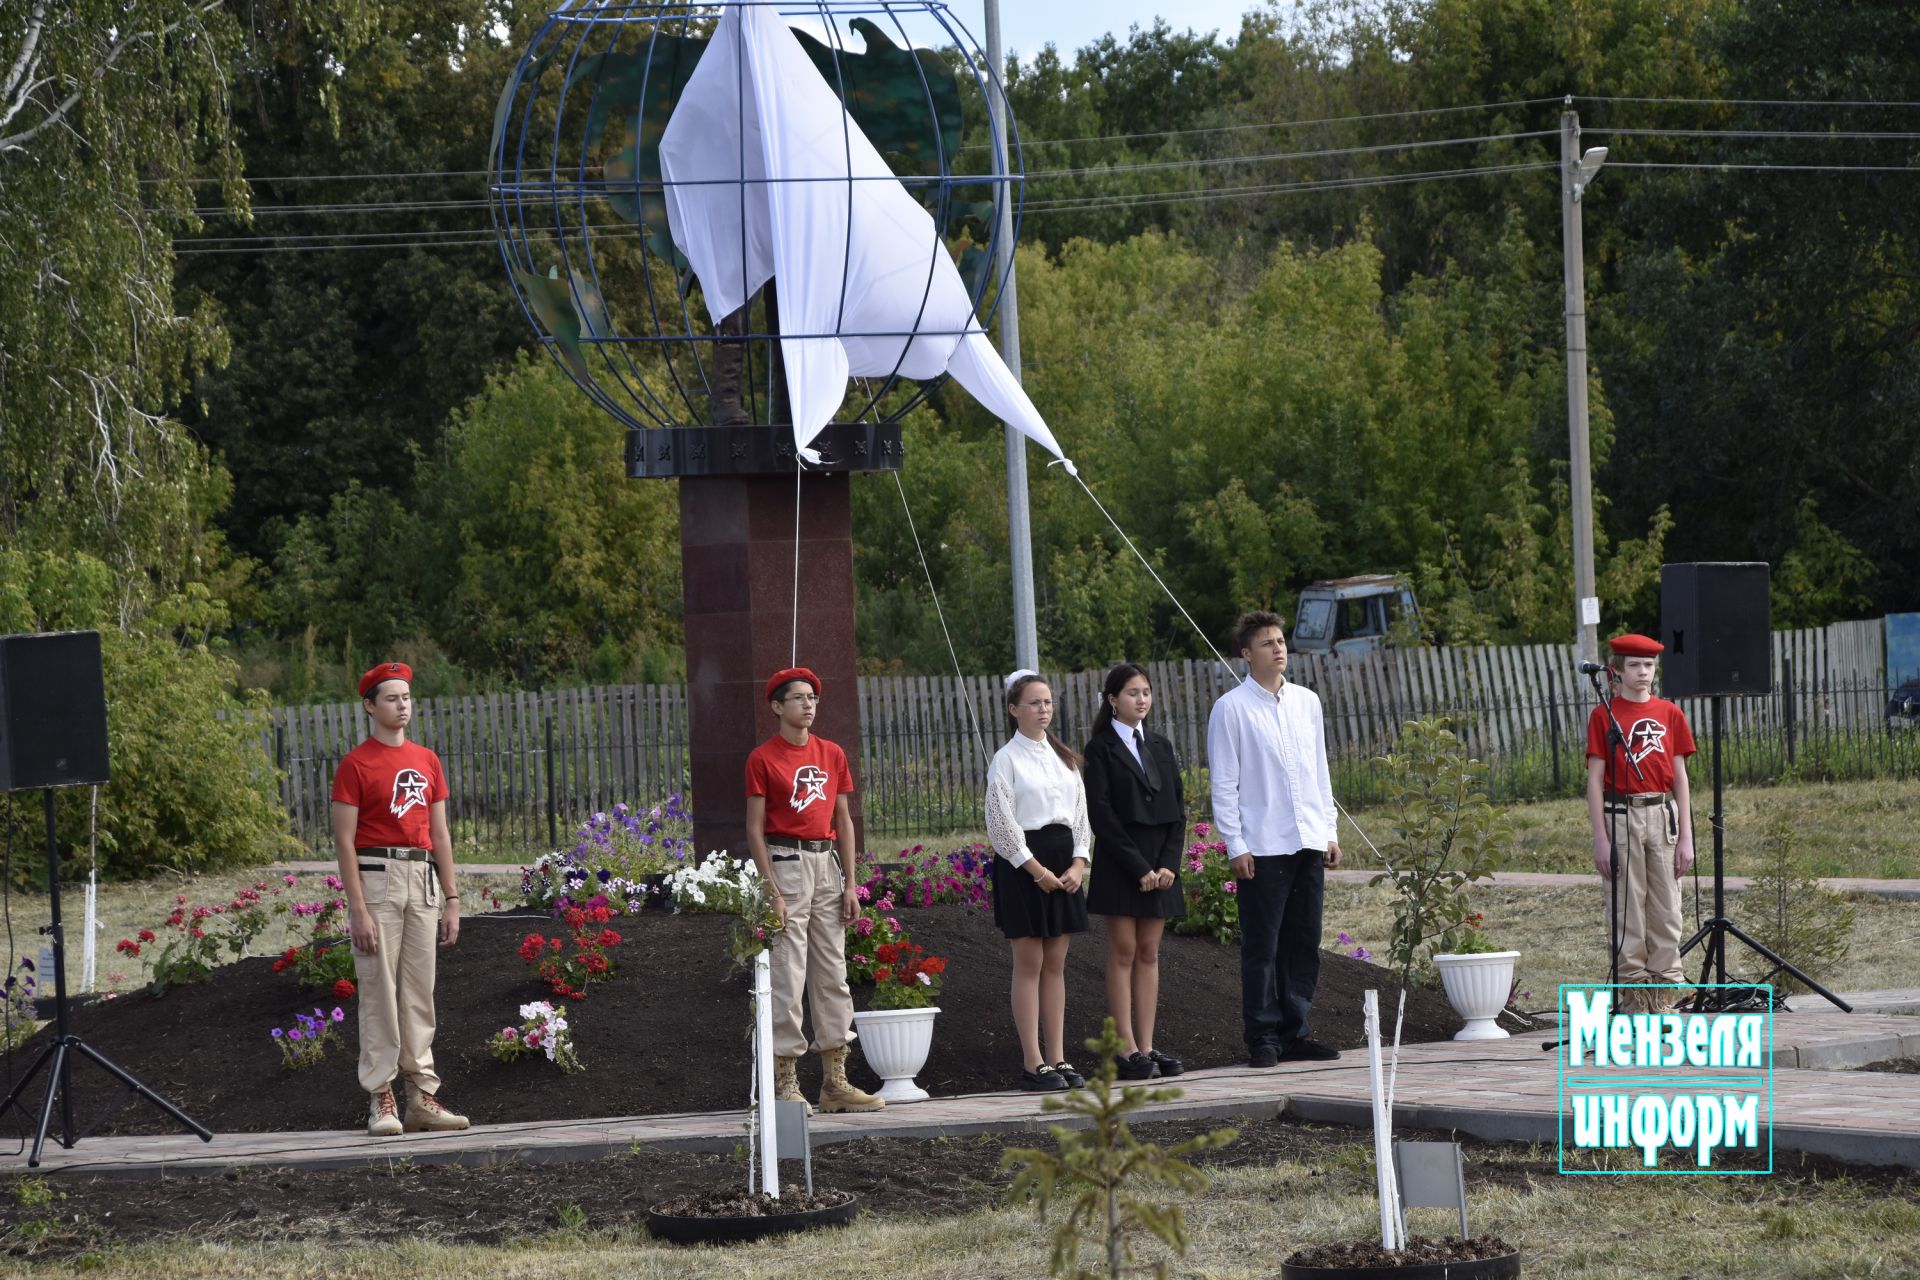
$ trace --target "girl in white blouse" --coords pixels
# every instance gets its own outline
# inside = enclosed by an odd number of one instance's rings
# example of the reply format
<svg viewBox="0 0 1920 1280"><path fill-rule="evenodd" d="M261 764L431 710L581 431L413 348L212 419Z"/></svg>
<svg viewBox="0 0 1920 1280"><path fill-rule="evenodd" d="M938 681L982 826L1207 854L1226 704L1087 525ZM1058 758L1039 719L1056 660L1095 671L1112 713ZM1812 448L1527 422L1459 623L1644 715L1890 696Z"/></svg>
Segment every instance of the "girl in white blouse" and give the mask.
<svg viewBox="0 0 1920 1280"><path fill-rule="evenodd" d="M1007 678L1008 742L997 752L989 768L985 807L987 834L993 850L994 919L1011 943L1013 963L1011 1004L1024 1058L1021 1085L1029 1091L1053 1091L1081 1086L1085 1079L1064 1059L1064 968L1071 934L1089 927L1083 886L1092 840L1079 756L1049 731L1054 706L1050 688L1038 674L1022 669Z"/></svg>

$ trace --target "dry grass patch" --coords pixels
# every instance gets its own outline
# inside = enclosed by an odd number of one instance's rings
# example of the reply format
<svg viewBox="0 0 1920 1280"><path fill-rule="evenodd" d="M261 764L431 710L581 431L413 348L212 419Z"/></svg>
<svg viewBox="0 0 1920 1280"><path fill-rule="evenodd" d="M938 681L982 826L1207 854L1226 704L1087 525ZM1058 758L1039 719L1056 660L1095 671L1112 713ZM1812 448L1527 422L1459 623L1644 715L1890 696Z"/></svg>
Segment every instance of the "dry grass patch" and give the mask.
<svg viewBox="0 0 1920 1280"><path fill-rule="evenodd" d="M1787 821L1796 834L1797 847L1813 874L1823 877L1920 879L1920 848L1912 837L1920 807L1920 779L1727 788L1725 794L1727 874L1747 877L1760 871L1761 840L1774 819ZM1590 873L1591 841L1584 799L1546 800L1508 806L1516 838L1505 870L1520 871ZM1696 758L1694 769L1694 823L1699 860L1711 870L1710 781L1704 762ZM1348 820L1342 819L1341 838L1346 866L1365 868L1380 865ZM1377 807L1356 812L1357 823L1379 844L1392 819L1388 810Z"/></svg>
<svg viewBox="0 0 1920 1280"><path fill-rule="evenodd" d="M1514 1146L1469 1148L1470 1207L1474 1230L1494 1232L1525 1250L1528 1273L1566 1280L1627 1280L1680 1274L1765 1280L1920 1275L1920 1189L1911 1178L1876 1174L1857 1179L1825 1169L1771 1176L1562 1177L1554 1172L1552 1150ZM684 1250L653 1243L640 1233L559 1232L498 1249L436 1246L226 1247L187 1242L91 1255L68 1264L32 1266L37 1277L77 1273L134 1280L174 1280L215 1275L243 1280L302 1280L316 1274L357 1279L468 1280L477 1275L522 1280L615 1276L683 1280L792 1280L796 1275L854 1280L1023 1280L1043 1273L1048 1241L1031 1213L1002 1208L942 1219L863 1220L850 1228L725 1249ZM1366 1238L1378 1230L1367 1143L1356 1140L1328 1158L1219 1170L1207 1191L1175 1198L1187 1214L1192 1249L1176 1274L1218 1280L1267 1280L1294 1247L1333 1240ZM1441 1230L1444 1215L1417 1210L1416 1225ZM4 1274L27 1274L27 1264L14 1259Z"/></svg>
<svg viewBox="0 0 1920 1280"><path fill-rule="evenodd" d="M1522 952L1515 970L1521 989L1520 1006L1530 1009L1553 1007L1558 984L1604 981L1608 958L1602 892L1598 884L1566 889L1477 888L1471 892L1472 906L1486 916L1486 931L1492 943ZM1920 912L1913 903L1864 895L1851 895L1854 917L1848 954L1831 972L1811 974L1835 991L1860 991L1913 986L1915 945L1920 944ZM1326 886L1325 935L1330 940L1343 930L1377 957L1385 955L1396 899L1391 886L1331 882ZM1691 876L1683 892L1683 936L1689 936L1712 911L1711 880L1702 879L1697 902ZM1746 962L1747 951L1735 941L1729 943L1729 970L1739 970ZM1741 894L1728 894L1729 913L1737 924L1744 919ZM1683 958L1689 971L1698 974L1697 951ZM1801 995L1800 1008L1824 1003L1816 996Z"/></svg>

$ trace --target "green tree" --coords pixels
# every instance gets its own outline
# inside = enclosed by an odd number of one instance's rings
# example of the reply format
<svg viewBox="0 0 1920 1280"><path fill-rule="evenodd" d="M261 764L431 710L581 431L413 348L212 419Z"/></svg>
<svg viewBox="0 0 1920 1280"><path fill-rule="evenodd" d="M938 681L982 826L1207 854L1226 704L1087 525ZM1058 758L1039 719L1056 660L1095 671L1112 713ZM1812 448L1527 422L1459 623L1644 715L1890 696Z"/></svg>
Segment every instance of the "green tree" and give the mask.
<svg viewBox="0 0 1920 1280"><path fill-rule="evenodd" d="M677 484L629 480L621 466L626 428L585 397L547 357L521 356L456 414L446 431L444 457L424 464L420 479L423 535L404 553L407 572L431 604L433 636L455 659L527 684L587 671L601 678L665 679L680 672L680 576Z"/></svg>
<svg viewBox="0 0 1920 1280"><path fill-rule="evenodd" d="M1122 1047L1111 1016L1104 1021L1102 1034L1085 1042L1101 1063L1086 1085L1063 1098L1045 1098L1042 1109L1085 1118L1086 1128L1051 1127L1059 1153L1017 1148L1004 1152L1002 1165L1019 1171L1006 1194L1010 1203L1030 1199L1043 1220L1056 1197L1067 1199L1067 1213L1054 1231L1049 1274L1062 1280L1092 1280L1146 1271L1163 1278L1168 1274L1165 1262L1137 1265L1133 1241L1145 1235L1159 1240L1177 1256L1185 1256L1187 1241L1183 1210L1144 1193L1156 1188L1193 1193L1206 1187L1207 1175L1187 1162L1186 1157L1230 1144L1238 1135L1231 1127L1196 1136L1167 1149L1135 1138L1126 1119L1145 1105L1179 1099L1180 1088L1116 1087L1116 1061ZM1089 1237L1105 1254L1104 1271L1080 1266L1080 1249Z"/></svg>
<svg viewBox="0 0 1920 1280"><path fill-rule="evenodd" d="M111 781L100 790L97 867L110 879L253 865L292 848L278 794L278 775L265 747L261 697L235 695L233 663L203 640L225 626L224 609L201 584L194 584L156 610L145 630L125 630L116 625L121 591L112 566L84 552L62 553L0 550L0 632L99 629L108 709ZM88 848L90 812L87 794L75 788L57 795L60 843L72 859ZM13 839L24 849L37 846L38 819L31 809L8 807ZM16 863L16 875L37 879L40 865L30 857Z"/></svg>
<svg viewBox="0 0 1920 1280"><path fill-rule="evenodd" d="M217 215L181 249L180 291L223 321L232 341L231 360L199 377L186 419L236 476L236 495L222 525L245 553L269 560L300 516L321 517L350 484L412 500L414 451L432 454L451 413L533 336L505 281L484 208L486 155L496 100L531 26L545 15L486 0L419 0L378 9L353 56L332 64L325 33L293 30L257 42L236 93L235 138L253 172L249 220ZM325 101L312 92L315 83L331 87Z"/></svg>

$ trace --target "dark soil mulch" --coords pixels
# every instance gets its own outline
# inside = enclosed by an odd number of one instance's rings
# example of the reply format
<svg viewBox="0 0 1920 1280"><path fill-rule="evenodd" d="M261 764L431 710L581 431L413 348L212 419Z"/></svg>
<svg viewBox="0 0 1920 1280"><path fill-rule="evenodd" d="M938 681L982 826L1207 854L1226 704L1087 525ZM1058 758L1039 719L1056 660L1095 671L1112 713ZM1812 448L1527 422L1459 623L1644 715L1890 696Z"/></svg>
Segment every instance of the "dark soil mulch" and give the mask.
<svg viewBox="0 0 1920 1280"><path fill-rule="evenodd" d="M726 917L651 911L616 923L626 941L612 951L621 971L569 1010L585 1072L565 1075L541 1061L497 1062L486 1051L487 1038L516 1017L520 1003L548 997L516 954L522 936L551 922L524 912L467 917L458 947L440 954L436 1059L447 1103L482 1124L732 1109L747 1105L750 1055L747 976L729 972ZM356 1084L357 1028L351 1007L342 1029L344 1043L314 1069L287 1072L267 1031L301 1009L336 1004L273 972L267 959L250 959L221 970L213 980L151 997L142 992L75 1008L74 1029L86 1042L217 1133L361 1128L366 1104ZM928 952L950 958L931 1057L917 1080L934 1095L946 1096L1014 1088L1022 1064L1007 1002L1011 951L985 916L960 906L902 911L903 923ZM1159 1047L1200 1068L1240 1063L1238 950L1204 939L1168 936L1163 945ZM1388 970L1325 951L1313 1029L1315 1036L1345 1050L1364 1044L1361 992L1374 986L1390 1019L1398 991ZM1103 929L1095 927L1073 943L1067 969L1068 1053L1086 1066L1082 1041L1097 1032L1105 1011ZM1410 990L1403 1039L1409 1043L1447 1038L1462 1024L1438 991ZM126 1095L92 1064L77 1063L72 1075L77 1115L84 1119ZM120 1111L101 1132L173 1132L160 1113L136 1101ZM36 1038L0 1067L8 1080L39 1050ZM801 1063L802 1086L812 1095L818 1086L817 1057ZM850 1063L855 1082L879 1086L856 1053Z"/></svg>
<svg viewBox="0 0 1920 1280"><path fill-rule="evenodd" d="M1298 1250L1285 1260L1293 1266L1335 1269L1349 1269L1420 1266L1504 1257L1515 1252L1514 1247L1493 1235L1481 1235L1470 1240L1454 1237L1437 1239L1413 1234L1407 1238L1405 1249L1397 1253L1388 1251L1376 1242L1335 1242Z"/></svg>
<svg viewBox="0 0 1920 1280"><path fill-rule="evenodd" d="M1888 1073L1920 1074L1920 1057L1882 1060L1859 1067L1857 1070Z"/></svg>
<svg viewBox="0 0 1920 1280"><path fill-rule="evenodd" d="M662 1215L682 1217L759 1217L790 1214L845 1205L852 1193L816 1186L815 1192L809 1193L803 1185L783 1180L780 1196L776 1198L763 1193L750 1194L738 1189L709 1191L675 1197L649 1207Z"/></svg>

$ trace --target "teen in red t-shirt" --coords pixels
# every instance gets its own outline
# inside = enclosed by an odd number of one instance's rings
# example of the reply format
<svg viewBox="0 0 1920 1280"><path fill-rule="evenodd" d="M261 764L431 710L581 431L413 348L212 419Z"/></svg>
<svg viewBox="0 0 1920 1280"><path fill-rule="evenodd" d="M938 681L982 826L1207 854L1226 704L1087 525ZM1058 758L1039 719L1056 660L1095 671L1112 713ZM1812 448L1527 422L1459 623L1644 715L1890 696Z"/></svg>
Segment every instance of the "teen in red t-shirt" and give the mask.
<svg viewBox="0 0 1920 1280"><path fill-rule="evenodd" d="M811 733L821 693L820 679L809 669L795 667L776 672L764 690L780 731L749 754L745 771L748 846L754 863L772 890L772 904L784 923L770 945L776 1098L803 1102L795 1066L810 1045L802 1029L802 994L812 1015L813 1045L823 1058L822 1112L871 1111L885 1106L883 1099L855 1088L845 1077L845 1061L852 1038L852 1001L845 966L846 927L860 914L854 883L855 838L848 799L855 787L843 750Z"/></svg>
<svg viewBox="0 0 1920 1280"><path fill-rule="evenodd" d="M466 1130L469 1121L439 1103L440 1078L434 1067L436 936L440 947L453 946L459 934L459 913L446 808L448 789L437 754L405 738L412 716L411 669L402 663L384 663L364 673L358 687L374 733L342 759L332 786L332 831L346 899L357 986L360 1039L359 1079L369 1098L369 1136L391 1136L405 1131ZM393 1092L396 1076L406 1077L407 1107L403 1126Z"/></svg>
<svg viewBox="0 0 1920 1280"><path fill-rule="evenodd" d="M1589 719L1587 796L1595 867L1609 888L1609 934L1616 949L1615 980L1623 985L1615 1004L1622 1013L1670 1009L1675 992L1655 984L1678 984L1683 978L1679 953L1681 910L1678 880L1695 862L1686 759L1697 750L1688 722L1677 704L1652 696L1656 663L1663 646L1648 637L1629 634L1612 639L1609 674L1618 684L1609 705L1624 734L1624 743L1609 743L1611 724L1604 708L1596 707Z"/></svg>

